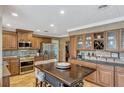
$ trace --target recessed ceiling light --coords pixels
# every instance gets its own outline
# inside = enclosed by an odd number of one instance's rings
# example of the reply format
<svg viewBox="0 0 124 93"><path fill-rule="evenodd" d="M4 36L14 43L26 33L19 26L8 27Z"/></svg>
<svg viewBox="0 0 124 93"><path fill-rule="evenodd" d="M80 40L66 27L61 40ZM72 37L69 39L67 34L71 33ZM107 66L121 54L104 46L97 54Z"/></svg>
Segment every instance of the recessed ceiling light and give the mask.
<svg viewBox="0 0 124 93"><path fill-rule="evenodd" d="M10 24L6 24L6 26L10 27L11 25Z"/></svg>
<svg viewBox="0 0 124 93"><path fill-rule="evenodd" d="M65 12L66 11L62 10L61 9L60 14L64 14Z"/></svg>
<svg viewBox="0 0 124 93"><path fill-rule="evenodd" d="M38 32L40 32L40 29L35 30Z"/></svg>
<svg viewBox="0 0 124 93"><path fill-rule="evenodd" d="M54 24L49 25L52 27L54 27Z"/></svg>
<svg viewBox="0 0 124 93"><path fill-rule="evenodd" d="M19 15L16 13L12 13L12 17L13 16L17 17Z"/></svg>

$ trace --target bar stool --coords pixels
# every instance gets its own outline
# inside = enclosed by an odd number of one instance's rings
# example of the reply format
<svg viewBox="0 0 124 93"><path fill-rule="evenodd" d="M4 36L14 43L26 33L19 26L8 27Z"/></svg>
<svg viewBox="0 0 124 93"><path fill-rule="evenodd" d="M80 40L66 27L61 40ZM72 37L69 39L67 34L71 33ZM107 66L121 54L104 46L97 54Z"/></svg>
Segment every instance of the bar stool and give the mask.
<svg viewBox="0 0 124 93"><path fill-rule="evenodd" d="M46 83L44 79L45 79L45 73L41 71L37 68L35 66L35 72L36 82L35 86L38 87L36 86L45 87L46 85ZM45 64L53 62L57 62L57 60L55 59L49 59L51 60L39 61L35 62L35 65L38 65Z"/></svg>

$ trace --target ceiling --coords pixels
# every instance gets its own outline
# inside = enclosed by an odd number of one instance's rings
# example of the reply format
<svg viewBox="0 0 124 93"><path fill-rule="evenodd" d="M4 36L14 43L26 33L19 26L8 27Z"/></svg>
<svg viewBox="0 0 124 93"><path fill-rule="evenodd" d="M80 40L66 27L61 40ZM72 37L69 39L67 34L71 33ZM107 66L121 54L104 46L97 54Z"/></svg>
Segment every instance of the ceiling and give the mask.
<svg viewBox="0 0 124 93"><path fill-rule="evenodd" d="M120 6L116 5L114 6L110 5L107 7L102 9L98 9L99 6L95 5L57 5L19 5L12 5L8 6L4 6L3 23L3 27L7 27L6 24L11 24L11 28L17 29L15 28L22 29L33 30L34 32L34 33L42 35L47 35L59 37L60 36L64 36L68 34L67 30L75 28L82 26L89 25L95 23L100 22L111 19L122 17L124 17L124 6L118 5ZM10 14L13 13L13 12L18 14L18 17L15 17ZM64 14L60 14L60 10L64 10L65 12ZM50 27L50 24L54 24L55 25L54 27ZM40 30L38 33L37 29L41 29ZM48 31L49 32L44 32L44 31Z"/></svg>

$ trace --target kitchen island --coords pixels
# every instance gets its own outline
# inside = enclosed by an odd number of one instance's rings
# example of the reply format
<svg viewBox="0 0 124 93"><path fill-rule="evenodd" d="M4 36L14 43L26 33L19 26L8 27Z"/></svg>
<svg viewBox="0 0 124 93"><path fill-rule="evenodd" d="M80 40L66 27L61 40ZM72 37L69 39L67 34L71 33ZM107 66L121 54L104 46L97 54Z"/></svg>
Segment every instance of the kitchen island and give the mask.
<svg viewBox="0 0 124 93"><path fill-rule="evenodd" d="M43 65L38 65L35 67L39 69L43 72L45 72L45 80L47 81L55 87L62 87L67 86L69 87L80 86L81 83L83 87L83 82L82 82L84 78L95 71L95 69L85 67L75 64L71 64L71 68L64 70L63 70L56 68L56 63L52 62L53 63L41 64Z"/></svg>

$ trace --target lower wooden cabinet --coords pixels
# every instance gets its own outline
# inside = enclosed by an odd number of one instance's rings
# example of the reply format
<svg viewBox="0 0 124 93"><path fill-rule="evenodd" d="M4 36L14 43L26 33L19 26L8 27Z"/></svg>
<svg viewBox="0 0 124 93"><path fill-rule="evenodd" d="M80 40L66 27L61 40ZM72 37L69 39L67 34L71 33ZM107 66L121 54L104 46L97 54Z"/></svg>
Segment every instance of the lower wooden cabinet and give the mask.
<svg viewBox="0 0 124 93"><path fill-rule="evenodd" d="M17 59L10 59L10 71L12 75L18 75L19 73L19 60Z"/></svg>
<svg viewBox="0 0 124 93"><path fill-rule="evenodd" d="M38 61L43 61L43 56L35 56L35 59L33 60Z"/></svg>
<svg viewBox="0 0 124 93"><path fill-rule="evenodd" d="M8 67L7 65L9 72L10 70L11 76L16 75L18 75L20 71L19 68L20 67L19 64L19 59L17 58L5 58L7 59L2 59L7 62L8 62Z"/></svg>
<svg viewBox="0 0 124 93"><path fill-rule="evenodd" d="M108 87L113 87L114 85L114 67L113 66L103 65L98 64L97 67L97 83L103 86Z"/></svg>
<svg viewBox="0 0 124 93"><path fill-rule="evenodd" d="M124 67L115 67L115 86L118 87L124 87Z"/></svg>
<svg viewBox="0 0 124 93"><path fill-rule="evenodd" d="M10 87L10 80L9 76L1 78L3 79L2 82L2 86L5 87Z"/></svg>

